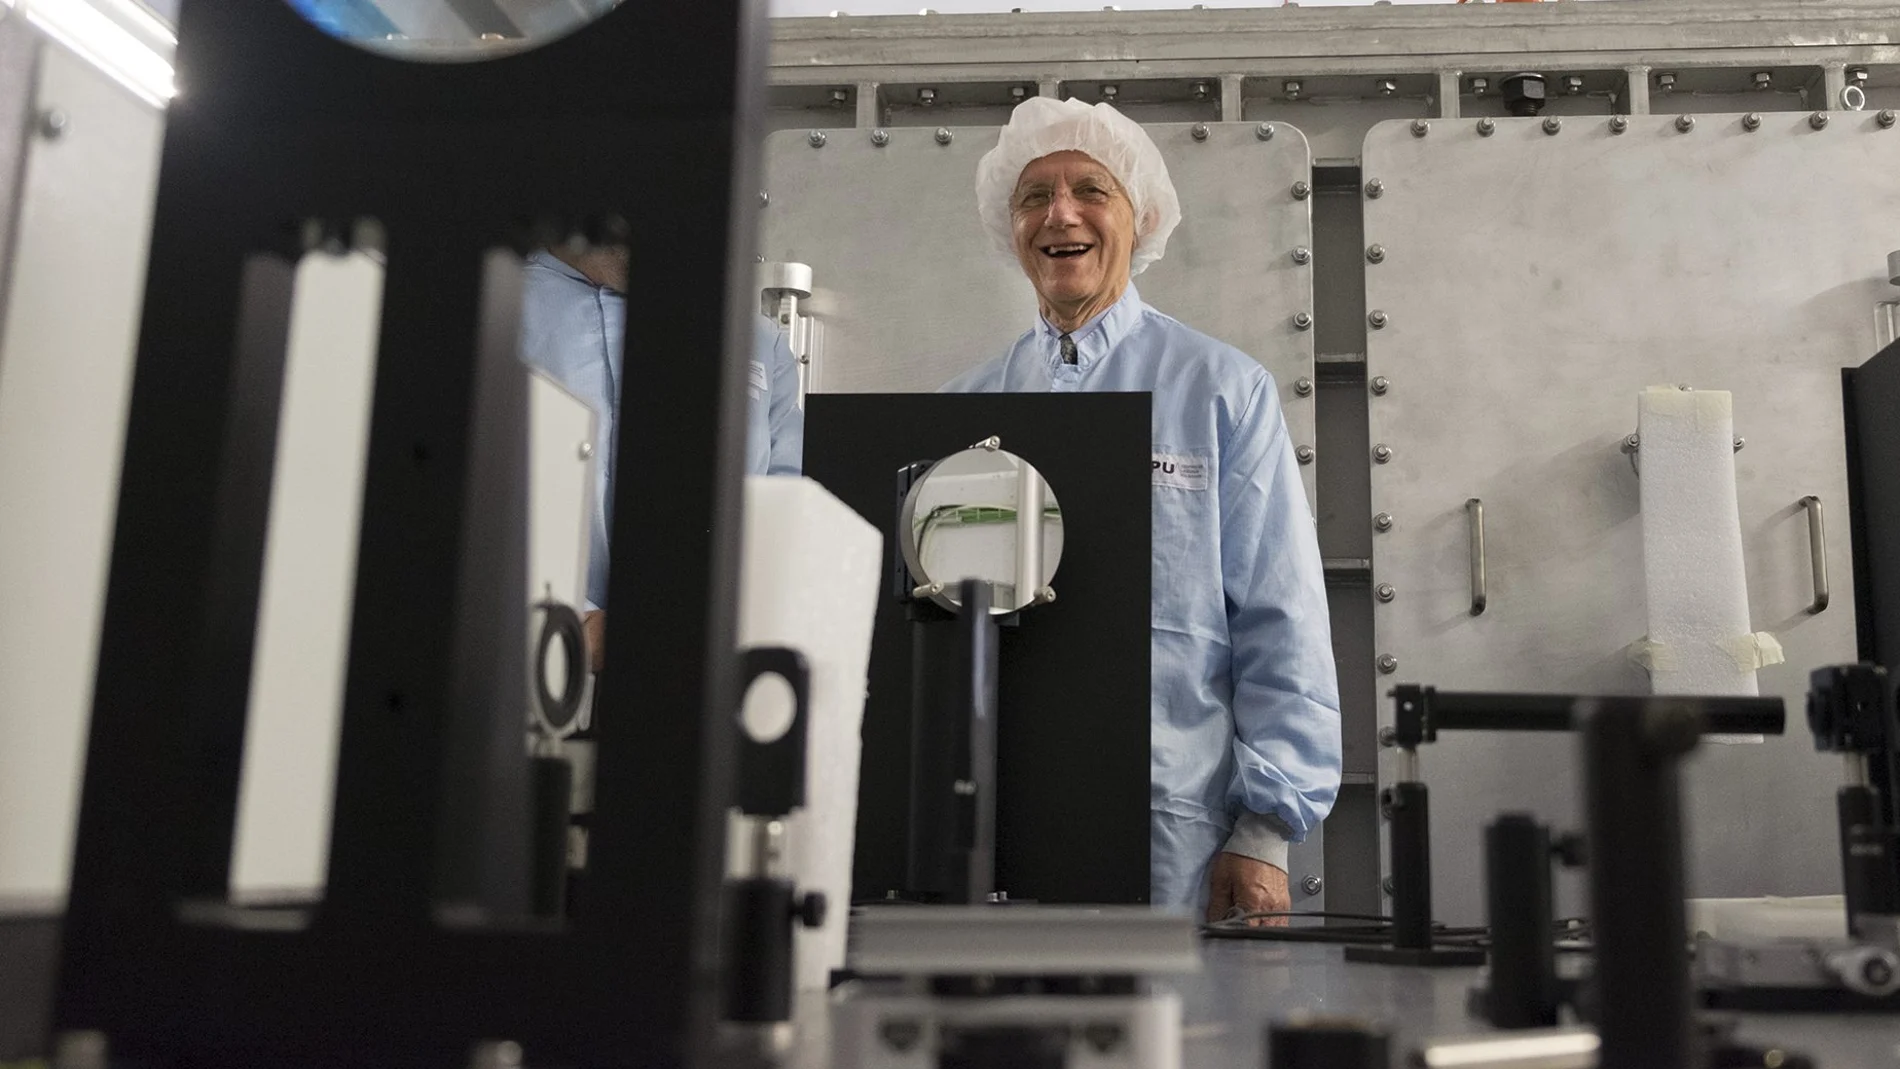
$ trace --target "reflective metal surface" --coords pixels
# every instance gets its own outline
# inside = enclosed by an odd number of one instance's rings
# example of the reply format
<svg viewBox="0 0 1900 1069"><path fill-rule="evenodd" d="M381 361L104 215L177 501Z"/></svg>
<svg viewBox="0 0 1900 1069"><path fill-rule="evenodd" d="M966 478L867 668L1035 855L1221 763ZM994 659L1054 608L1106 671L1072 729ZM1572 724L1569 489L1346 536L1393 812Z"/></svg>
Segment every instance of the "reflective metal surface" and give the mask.
<svg viewBox="0 0 1900 1069"><path fill-rule="evenodd" d="M284 0L302 16L327 33L380 53L418 61L477 61L513 53L555 40L613 10L622 0Z"/></svg>
<svg viewBox="0 0 1900 1069"><path fill-rule="evenodd" d="M996 446L993 440L943 459L910 489L900 513L900 548L912 575L920 581L919 594L953 610L960 605L958 586L966 578L984 579L992 588L992 614L1005 615L1055 598L1050 583L1061 560L1064 530L1060 504L1049 485L1031 463Z"/></svg>
<svg viewBox="0 0 1900 1069"><path fill-rule="evenodd" d="M1643 387L1662 382L1733 391L1736 427L1751 445L1734 457L1753 628L1777 634L1788 662L1760 670L1761 691L1803 708L1809 668L1856 658L1852 605L1811 616L1815 590L1803 496L1846 500L1840 369L1866 357L1865 309L1889 288L1882 267L1891 237L1864 224L1900 210L1900 190L1886 177L1900 160L1900 139L1866 113L1811 130L1805 114L1767 113L1759 131L1745 131L1739 115L1704 115L1692 133L1678 133L1671 116L1634 116L1620 137L1603 121L1576 121L1549 137L1534 120L1501 119L1488 139L1470 122L1437 124L1425 140L1398 122L1375 128L1365 143L1366 174L1385 182L1383 198L1363 201L1367 240L1385 246L1387 261L1366 271L1368 303L1390 312L1390 327L1368 335L1368 374L1407 384L1371 401L1369 440L1393 445L1391 463L1372 466L1372 508L1403 520L1374 541L1376 571L1407 594L1376 612L1378 648L1397 657L1410 681L1470 689L1645 693L1649 682L1623 651L1647 630L1637 478L1617 450ZM1692 895L1826 894L1839 886L1831 767L1798 732L1757 745L1708 746L1689 761L1684 788ZM1569 739L1465 735L1436 742L1424 758L1434 790L1435 897L1445 922L1478 922L1478 828L1501 808L1529 810L1560 828L1575 826L1575 759ZM1467 496L1484 500L1488 591L1484 615L1470 610ZM1824 563L1833 574L1849 574L1849 546L1835 538ZM1580 909L1575 876L1561 874L1559 911Z"/></svg>

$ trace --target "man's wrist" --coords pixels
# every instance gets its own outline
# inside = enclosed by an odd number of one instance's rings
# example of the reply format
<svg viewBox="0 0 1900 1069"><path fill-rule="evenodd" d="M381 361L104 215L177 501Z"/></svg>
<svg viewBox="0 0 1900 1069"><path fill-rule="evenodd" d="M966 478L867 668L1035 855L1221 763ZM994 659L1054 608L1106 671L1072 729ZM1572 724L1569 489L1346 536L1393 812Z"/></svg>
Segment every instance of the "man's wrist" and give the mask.
<svg viewBox="0 0 1900 1069"><path fill-rule="evenodd" d="M1285 825L1275 817L1242 810L1222 851L1250 858L1273 866L1284 872L1288 867L1289 835Z"/></svg>

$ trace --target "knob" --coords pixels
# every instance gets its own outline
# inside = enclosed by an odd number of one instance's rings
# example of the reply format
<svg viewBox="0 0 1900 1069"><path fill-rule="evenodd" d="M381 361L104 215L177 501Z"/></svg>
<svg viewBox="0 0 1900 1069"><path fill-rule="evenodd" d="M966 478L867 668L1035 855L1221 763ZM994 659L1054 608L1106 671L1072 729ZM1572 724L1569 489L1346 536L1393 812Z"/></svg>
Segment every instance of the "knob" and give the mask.
<svg viewBox="0 0 1900 1069"><path fill-rule="evenodd" d="M802 926L809 929L818 929L824 924L828 911L828 900L822 892L809 892L796 901L794 909L794 918Z"/></svg>

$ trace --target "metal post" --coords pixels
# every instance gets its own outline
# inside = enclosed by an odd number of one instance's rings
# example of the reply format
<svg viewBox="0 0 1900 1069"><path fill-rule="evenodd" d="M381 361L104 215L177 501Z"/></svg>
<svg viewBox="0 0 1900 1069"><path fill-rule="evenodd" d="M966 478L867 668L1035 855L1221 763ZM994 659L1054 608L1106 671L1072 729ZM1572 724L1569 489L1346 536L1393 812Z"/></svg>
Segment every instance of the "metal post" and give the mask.
<svg viewBox="0 0 1900 1069"><path fill-rule="evenodd" d="M1025 461L1017 460L1016 562L1014 604L1028 605L1042 585L1044 486L1037 470Z"/></svg>
<svg viewBox="0 0 1900 1069"><path fill-rule="evenodd" d="M1503 814L1485 831L1487 915L1492 937L1489 982L1484 998L1484 1013L1495 1027L1510 1029L1553 1027L1559 1022L1552 929L1552 860L1549 830L1527 814Z"/></svg>
<svg viewBox="0 0 1900 1069"><path fill-rule="evenodd" d="M1221 78L1220 120L1224 122L1235 122L1242 121L1244 117L1244 76L1235 74L1225 74Z"/></svg>
<svg viewBox="0 0 1900 1069"><path fill-rule="evenodd" d="M1654 1069L1692 1069L1698 1062L1684 898L1679 759L1697 745L1701 723L1691 703L1649 699L1585 699L1580 706L1589 833L1592 914L1597 928L1595 984L1602 1066Z"/></svg>
<svg viewBox="0 0 1900 1069"><path fill-rule="evenodd" d="M873 81L866 81L855 84L855 126L860 129L872 129L882 125L881 84Z"/></svg>
<svg viewBox="0 0 1900 1069"><path fill-rule="evenodd" d="M1462 71L1447 69L1438 71L1436 75L1437 87L1437 113L1439 118L1454 119L1461 117Z"/></svg>
<svg viewBox="0 0 1900 1069"><path fill-rule="evenodd" d="M1651 113L1651 102L1649 80L1651 69L1648 65L1634 65L1625 67L1627 103L1626 113L1632 116L1647 115Z"/></svg>

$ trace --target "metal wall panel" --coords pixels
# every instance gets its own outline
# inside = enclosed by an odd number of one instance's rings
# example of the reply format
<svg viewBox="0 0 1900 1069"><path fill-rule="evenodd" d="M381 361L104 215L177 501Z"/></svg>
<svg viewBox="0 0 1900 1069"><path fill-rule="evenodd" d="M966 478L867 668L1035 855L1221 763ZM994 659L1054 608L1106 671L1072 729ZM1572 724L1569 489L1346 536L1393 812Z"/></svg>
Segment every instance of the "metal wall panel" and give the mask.
<svg viewBox="0 0 1900 1069"><path fill-rule="evenodd" d="M809 309L823 327L815 358L815 389L837 392L923 391L1000 354L1035 318L1034 294L1013 260L993 249L977 219L973 178L978 158L996 144L995 128L946 128L951 142L940 145L934 129L892 128L883 147L865 130L827 130L822 148L804 131L784 131L768 138L768 193L762 249L767 260L811 264L815 289ZM1313 375L1313 333L1295 328L1292 316L1312 308L1311 266L1295 264L1293 250L1312 247L1309 199L1294 198L1293 183L1310 179L1310 158L1303 134L1283 124L1265 141L1251 124L1206 124L1206 140L1196 141L1193 123L1148 126L1164 155L1183 204L1184 220L1172 237L1165 258L1134 281L1146 302L1188 324L1250 353L1274 374L1294 442L1314 442L1313 397L1298 395L1296 382Z"/></svg>
<svg viewBox="0 0 1900 1069"><path fill-rule="evenodd" d="M1854 608L1842 587L1825 613L1810 617L1809 545L1798 498L1816 493L1833 512L1828 561L1839 586L1850 573L1839 371L1872 350L1869 308L1885 293L1884 257L1895 238L1875 221L1900 214L1900 133L1881 130L1873 114L1838 113L1819 131L1801 114L1767 113L1758 132L1746 132L1740 115L1704 115L1684 134L1671 116L1635 116L1621 137L1603 119L1569 120L1551 137L1537 120L1497 119L1495 136L1480 137L1472 121L1436 121L1422 138L1406 124L1384 124L1367 136L1364 178L1383 183L1383 196L1365 199L1366 239L1386 247L1385 262L1366 267L1368 306L1390 316L1369 338L1368 373L1390 378L1390 393L1371 399L1370 440L1392 448L1390 463L1372 463L1372 506L1397 522L1374 540L1375 581L1393 583L1396 599L1377 607L1378 652L1398 658L1395 679L1463 689L1644 693L1648 683L1622 650L1646 631L1637 477L1617 444L1635 428L1637 391L1659 382L1733 391L1737 433L1748 441L1735 461L1753 626L1780 636L1788 663L1760 671L1761 692L1789 700L1790 734L1761 745L1711 746L1692 761L1685 787L1694 895L1819 894L1839 887L1832 798L1838 762L1817 757L1801 723L1808 669L1855 658ZM1480 916L1480 829L1500 808L1529 809L1574 827L1576 784L1569 738L1448 735L1422 752L1426 779L1435 785L1433 833L1439 916L1456 922ZM1490 608L1470 617L1466 498L1485 501Z"/></svg>

